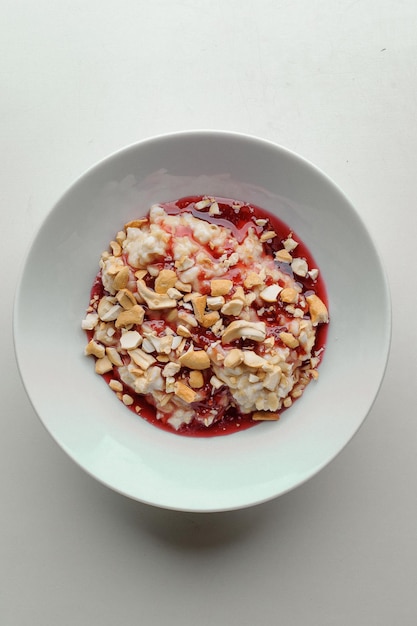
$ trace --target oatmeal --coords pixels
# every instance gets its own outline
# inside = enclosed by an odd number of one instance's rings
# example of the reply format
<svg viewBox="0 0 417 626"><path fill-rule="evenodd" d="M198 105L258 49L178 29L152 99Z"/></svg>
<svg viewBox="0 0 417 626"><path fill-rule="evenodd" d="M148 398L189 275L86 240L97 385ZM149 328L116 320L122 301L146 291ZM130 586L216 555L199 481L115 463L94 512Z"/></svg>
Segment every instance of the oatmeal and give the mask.
<svg viewBox="0 0 417 626"><path fill-rule="evenodd" d="M324 288L319 271L305 247L285 225L264 211L244 203L222 198L194 197L151 207L147 216L127 223L101 255L100 270L92 290L90 302L82 327L89 334L85 354L95 358L95 368L125 405L151 422L181 434L221 434L241 429L265 420L278 420L281 412L299 398L310 381L318 378L318 368L324 348L324 331L329 320Z"/></svg>

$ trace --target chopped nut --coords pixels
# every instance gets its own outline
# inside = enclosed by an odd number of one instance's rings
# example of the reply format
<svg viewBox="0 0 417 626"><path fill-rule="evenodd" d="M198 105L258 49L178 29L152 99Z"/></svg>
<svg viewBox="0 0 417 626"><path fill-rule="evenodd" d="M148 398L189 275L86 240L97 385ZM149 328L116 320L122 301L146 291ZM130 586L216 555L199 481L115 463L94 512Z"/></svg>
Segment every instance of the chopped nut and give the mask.
<svg viewBox="0 0 417 626"><path fill-rule="evenodd" d="M195 203L195 205L194 205L197 210L200 210L205 208L211 205L211 201L209 198L205 198Z"/></svg>
<svg viewBox="0 0 417 626"><path fill-rule="evenodd" d="M119 353L118 352L115 347L106 347L106 353L109 359L112 364L120 368L123 364L122 360Z"/></svg>
<svg viewBox="0 0 417 626"><path fill-rule="evenodd" d="M175 287L171 287L167 289L167 294L169 298L172 298L176 300L181 300L179 299L183 298L183 293L182 293L177 289Z"/></svg>
<svg viewBox="0 0 417 626"><path fill-rule="evenodd" d="M113 285L115 290L119 290L125 288L127 285L129 281L129 269L127 266L123 266L118 272L115 277L113 281Z"/></svg>
<svg viewBox="0 0 417 626"><path fill-rule="evenodd" d="M86 355L92 355L98 358L103 358L105 355L105 347L94 340L90 340L86 347L85 346L85 351L84 351Z"/></svg>
<svg viewBox="0 0 417 626"><path fill-rule="evenodd" d="M129 289L123 288L116 293L116 298L120 305L126 310L131 308L137 303L134 295Z"/></svg>
<svg viewBox="0 0 417 626"><path fill-rule="evenodd" d="M189 324L190 326L194 328L198 326L198 323L194 315L191 314L186 311L180 310L178 313L178 318L185 323Z"/></svg>
<svg viewBox="0 0 417 626"><path fill-rule="evenodd" d="M97 313L89 313L85 316L87 317L82 321L81 326L83 330L92 330L96 327L97 323L98 325L99 317Z"/></svg>
<svg viewBox="0 0 417 626"><path fill-rule="evenodd" d="M187 337L187 338L191 337L191 333L188 328L183 325L179 324L176 330L177 334L181 336L182 337Z"/></svg>
<svg viewBox="0 0 417 626"><path fill-rule="evenodd" d="M131 406L134 402L133 397L128 394L123 394L122 399L123 403L127 406Z"/></svg>
<svg viewBox="0 0 417 626"><path fill-rule="evenodd" d="M192 287L191 285L178 280L177 280L174 286L174 287L180 291L185 293L189 293L192 291Z"/></svg>
<svg viewBox="0 0 417 626"><path fill-rule="evenodd" d="M252 414L252 419L255 421L275 421L279 420L280 417L278 413L274 412L266 411L257 411Z"/></svg>
<svg viewBox="0 0 417 626"><path fill-rule="evenodd" d="M143 340L141 347L141 349L147 353L148 354L152 353L156 351L156 348L154 344L149 338L145 337Z"/></svg>
<svg viewBox="0 0 417 626"><path fill-rule="evenodd" d="M292 349L293 349L299 346L299 342L297 338L291 333L287 332L281 332L280 334L279 332L279 337L284 344L288 347Z"/></svg>
<svg viewBox="0 0 417 626"><path fill-rule="evenodd" d="M192 388L197 389L198 389L204 386L204 378L200 370L192 370L190 373L189 379L189 383Z"/></svg>
<svg viewBox="0 0 417 626"><path fill-rule="evenodd" d="M121 246L124 240L125 242L126 236L126 232L122 230L118 232L115 239Z"/></svg>
<svg viewBox="0 0 417 626"><path fill-rule="evenodd" d="M278 294L280 293L281 289L281 287L277 284L272 284L267 287L261 291L259 295L260 295L261 299L265 301L266 302L276 302L278 298Z"/></svg>
<svg viewBox="0 0 417 626"><path fill-rule="evenodd" d="M172 270L166 269L160 270L160 272L155 281L155 285L154 286L156 293L162 294L166 294L169 289L175 286L175 284L177 281L177 277L176 273Z"/></svg>
<svg viewBox="0 0 417 626"><path fill-rule="evenodd" d="M243 361L248 367L259 368L266 364L266 360L261 357L254 352L252 351L243 351Z"/></svg>
<svg viewBox="0 0 417 626"><path fill-rule="evenodd" d="M111 379L109 382L109 386L112 390L116 392L120 392L123 390L123 386L121 382L120 381L115 379Z"/></svg>
<svg viewBox="0 0 417 626"><path fill-rule="evenodd" d="M142 219L137 219L127 222L124 227L126 231L129 228L140 228L144 225L148 223L148 218L140 218Z"/></svg>
<svg viewBox="0 0 417 626"><path fill-rule="evenodd" d="M211 289L211 296L223 296L229 293L233 286L233 281L226 279L214 279L210 281Z"/></svg>
<svg viewBox="0 0 417 626"><path fill-rule="evenodd" d="M134 349L128 352L131 358L135 364L139 366L142 370L146 371L150 366L156 362L156 359L139 348Z"/></svg>
<svg viewBox="0 0 417 626"><path fill-rule="evenodd" d="M197 296L191 298L191 300L195 316L198 321L201 321L205 313L205 309L206 305L207 297L206 295L195 295Z"/></svg>
<svg viewBox="0 0 417 626"><path fill-rule="evenodd" d="M118 311L120 311L120 306L116 304L116 300L111 297L105 296L100 299L98 305L97 310L99 318L103 321L112 321L108 319L109 315L113 320L117 318ZM107 317L107 320L103 320L104 317ZM112 316L115 315L115 317Z"/></svg>
<svg viewBox="0 0 417 626"><path fill-rule="evenodd" d="M147 287L143 280L137 280L137 286L139 294L143 297L146 303L151 310L159 310L169 308L175 308L177 305L177 300L170 298L164 294L158 294L153 290Z"/></svg>
<svg viewBox="0 0 417 626"><path fill-rule="evenodd" d="M175 395L182 399L185 403L191 403L195 401L197 393L187 385L180 381L177 381L174 386L175 392L174 390Z"/></svg>
<svg viewBox="0 0 417 626"><path fill-rule="evenodd" d="M250 271L244 281L244 285L247 289L251 289L252 287L261 285L263 284L263 280L262 279L256 272Z"/></svg>
<svg viewBox="0 0 417 626"><path fill-rule="evenodd" d="M224 305L225 301L224 297L222 296L210 296L212 297L207 297L207 301L206 302L207 308L211 309L212 310L219 310Z"/></svg>
<svg viewBox="0 0 417 626"><path fill-rule="evenodd" d="M147 270L143 269L141 269L136 271L135 270L134 276L138 279L143 279L146 275L148 273Z"/></svg>
<svg viewBox="0 0 417 626"><path fill-rule="evenodd" d="M220 389L224 384L223 382L214 375L210 378L210 383L214 389Z"/></svg>
<svg viewBox="0 0 417 626"><path fill-rule="evenodd" d="M248 322L244 320L235 320L228 325L222 334L222 343L230 343L230 342L240 338L246 339L250 339L254 341L261 342L265 340L266 336L266 327L264 322Z"/></svg>
<svg viewBox="0 0 417 626"><path fill-rule="evenodd" d="M298 299L298 294L296 290L292 288L283 288L279 295L281 301L287 303L296 303Z"/></svg>
<svg viewBox="0 0 417 626"><path fill-rule="evenodd" d="M269 240L271 240L277 236L277 234L275 231L269 230L271 231L267 231L261 234L260 238L260 242L263 243Z"/></svg>
<svg viewBox="0 0 417 626"><path fill-rule="evenodd" d="M142 306L136 303L132 308L123 311L119 314L115 323L116 328L126 327L133 325L141 325L144 319L145 312Z"/></svg>
<svg viewBox="0 0 417 626"><path fill-rule="evenodd" d="M317 280L319 274L319 270L316 268L314 268L308 271L308 275L313 281Z"/></svg>
<svg viewBox="0 0 417 626"><path fill-rule="evenodd" d="M309 308L310 315L313 326L316 326L321 323L327 323L329 320L328 311L326 306L320 298L317 295L313 294L305 297L308 304Z"/></svg>
<svg viewBox="0 0 417 626"><path fill-rule="evenodd" d="M112 249L113 256L117 257L121 256L122 252L122 249L120 245L117 241L111 241L110 244L110 246Z"/></svg>
<svg viewBox="0 0 417 626"><path fill-rule="evenodd" d="M181 365L195 370L202 370L206 369L210 367L210 360L208 354L203 350L195 351L191 349L178 358Z"/></svg>
<svg viewBox="0 0 417 626"><path fill-rule="evenodd" d="M234 368L238 366L243 362L244 354L242 350L234 348L228 352L224 360L224 366L227 368Z"/></svg>
<svg viewBox="0 0 417 626"><path fill-rule="evenodd" d="M170 361L165 366L162 371L162 376L167 378L175 376L180 370L181 369L181 365L172 361Z"/></svg>
<svg viewBox="0 0 417 626"><path fill-rule="evenodd" d="M217 311L213 311L209 313L206 313L200 321L201 326L205 328L209 328L211 327L219 321L220 317L219 313Z"/></svg>
<svg viewBox="0 0 417 626"><path fill-rule="evenodd" d="M225 303L221 309L221 313L224 315L236 316L240 315L241 312L244 305L244 304L241 300L237 299L232 299Z"/></svg>
<svg viewBox="0 0 417 626"><path fill-rule="evenodd" d="M292 252L298 245L298 242L293 239L291 235L284 241L283 242L284 247L288 252Z"/></svg>
<svg viewBox="0 0 417 626"><path fill-rule="evenodd" d="M294 273L299 276L304 277L306 276L308 271L308 267L307 263L304 259L300 258L296 258L291 262L291 267Z"/></svg>
<svg viewBox="0 0 417 626"><path fill-rule="evenodd" d="M210 207L209 210L209 214L213 216L216 215L220 215L221 213L219 206L217 202L213 202Z"/></svg>
<svg viewBox="0 0 417 626"><path fill-rule="evenodd" d="M142 341L142 337L139 332L134 330L123 332L120 338L120 344L122 349L127 350L132 350L136 348L140 345Z"/></svg>
<svg viewBox="0 0 417 626"><path fill-rule="evenodd" d="M285 249L280 249L282 250L277 251L275 255L276 260L281 262L290 263L292 262L292 257L290 253Z"/></svg>
<svg viewBox="0 0 417 626"><path fill-rule="evenodd" d="M104 357L97 359L95 365L95 369L96 373L102 375L113 370L113 366L111 362L107 356L104 356Z"/></svg>

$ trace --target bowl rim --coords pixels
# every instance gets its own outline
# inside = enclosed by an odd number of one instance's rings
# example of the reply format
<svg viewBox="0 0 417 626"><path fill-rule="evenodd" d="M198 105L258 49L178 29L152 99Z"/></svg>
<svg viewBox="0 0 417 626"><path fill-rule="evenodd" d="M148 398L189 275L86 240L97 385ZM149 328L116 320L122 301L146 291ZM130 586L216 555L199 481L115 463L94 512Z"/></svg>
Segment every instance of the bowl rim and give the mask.
<svg viewBox="0 0 417 626"><path fill-rule="evenodd" d="M271 140L252 134L236 131L208 129L186 129L152 135L125 145L100 158L77 176L72 181L53 203L39 222L22 258L13 301L12 324L12 332L14 351L20 378L33 410L39 421L58 446L85 472L99 482L117 493L149 505L167 509L190 512L218 512L242 509L257 505L272 500L293 490L307 482L333 461L345 448L364 424L377 398L384 380L389 360L392 337L392 302L388 277L381 254L375 241L370 235L369 230L361 215L345 193L329 175L311 161L297 152ZM67 450L65 446L50 430L35 407L25 379L18 347L18 322L17 318L22 291L23 282L30 256L39 235L66 196L71 194L73 190L93 173L105 164L130 151L135 151L146 145L183 137L194 137L199 136L206 137L236 138L245 141L250 141L277 150L282 154L301 163L317 175L342 197L349 206L363 230L368 236L380 270L381 285L383 289L385 310L384 349L381 373L379 383L373 392L373 397L369 402L368 407L360 422L340 449L338 449L311 473L281 492L264 498L252 499L241 504L230 506L199 508L171 506L147 499L139 498L115 486L99 477L87 468Z"/></svg>

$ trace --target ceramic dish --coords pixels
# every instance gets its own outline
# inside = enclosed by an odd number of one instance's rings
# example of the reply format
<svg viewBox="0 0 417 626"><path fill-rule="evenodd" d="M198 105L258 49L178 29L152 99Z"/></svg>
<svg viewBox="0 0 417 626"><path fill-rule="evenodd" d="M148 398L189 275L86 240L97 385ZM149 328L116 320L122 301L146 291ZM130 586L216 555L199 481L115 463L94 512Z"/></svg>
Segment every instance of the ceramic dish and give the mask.
<svg viewBox="0 0 417 626"><path fill-rule="evenodd" d="M270 142L241 134L217 131L190 131L155 137L127 147L102 161L78 179L55 205L43 223L28 254L16 296L14 318L15 349L22 378L36 413L57 443L84 470L110 488L139 501L166 508L190 511L219 511L247 507L277 497L311 478L340 452L362 424L373 403L382 380L388 356L390 336L390 300L385 276L376 249L359 215L336 185L314 166L289 151ZM263 423L239 433L222 437L200 438L182 437L159 429L129 412L94 372L92 362L83 355L86 339L80 327L101 253L124 223L141 215L153 204L196 194L228 197L249 202L277 215L292 228L313 253L327 286L331 319L318 383L310 384L303 396L277 422Z"/></svg>

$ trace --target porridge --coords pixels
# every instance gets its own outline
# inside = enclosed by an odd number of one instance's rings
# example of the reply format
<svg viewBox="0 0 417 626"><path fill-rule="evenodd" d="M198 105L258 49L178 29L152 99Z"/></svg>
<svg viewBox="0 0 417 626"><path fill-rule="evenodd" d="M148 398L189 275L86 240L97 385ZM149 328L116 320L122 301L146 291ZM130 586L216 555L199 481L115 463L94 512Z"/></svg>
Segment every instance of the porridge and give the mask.
<svg viewBox="0 0 417 626"><path fill-rule="evenodd" d="M309 382L318 378L318 367L324 351L325 333L329 318L323 281L308 250L282 222L259 208L230 199L198 196L152 206L147 216L127 223L99 259L100 270L92 289L89 306L82 325L88 336L85 354L95 358L95 368L126 406L149 421L168 430L187 435L214 435L232 433L265 420L275 420L301 396Z"/></svg>

